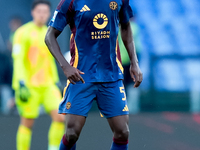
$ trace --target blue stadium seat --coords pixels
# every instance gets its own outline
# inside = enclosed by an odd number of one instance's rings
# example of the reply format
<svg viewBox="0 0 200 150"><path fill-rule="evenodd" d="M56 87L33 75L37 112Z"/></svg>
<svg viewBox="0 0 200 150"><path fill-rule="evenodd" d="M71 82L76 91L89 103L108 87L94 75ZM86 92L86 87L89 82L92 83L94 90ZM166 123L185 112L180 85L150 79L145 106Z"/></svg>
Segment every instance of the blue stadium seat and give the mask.
<svg viewBox="0 0 200 150"><path fill-rule="evenodd" d="M182 91L192 90L192 85L188 84L188 79L199 84L200 86L200 18L199 20L200 13L200 0L138 0L130 0L133 9L137 12L137 21L141 28L141 33L144 50L148 53L149 57L154 57L158 58L154 64L156 65L152 67L156 69L152 72L155 80L155 86L157 90ZM146 67L150 67L149 66L146 62ZM143 65L143 66L145 70L145 66Z"/></svg>

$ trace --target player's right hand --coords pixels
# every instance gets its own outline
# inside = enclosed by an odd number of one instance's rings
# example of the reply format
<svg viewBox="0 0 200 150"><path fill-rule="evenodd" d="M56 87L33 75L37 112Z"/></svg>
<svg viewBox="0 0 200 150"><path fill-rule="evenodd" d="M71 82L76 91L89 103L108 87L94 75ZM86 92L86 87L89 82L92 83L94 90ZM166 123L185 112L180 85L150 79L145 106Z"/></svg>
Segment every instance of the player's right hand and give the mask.
<svg viewBox="0 0 200 150"><path fill-rule="evenodd" d="M80 74L84 74L85 73L81 71L76 68L75 68L71 66L69 67L63 68L64 73L67 78L70 82L70 83L75 84L77 83L75 82L82 81L80 82L85 83L84 79L82 78Z"/></svg>
<svg viewBox="0 0 200 150"><path fill-rule="evenodd" d="M23 81L20 81L20 86L19 93L19 97L22 102L27 102L29 97L30 97L30 93L28 89L25 85Z"/></svg>

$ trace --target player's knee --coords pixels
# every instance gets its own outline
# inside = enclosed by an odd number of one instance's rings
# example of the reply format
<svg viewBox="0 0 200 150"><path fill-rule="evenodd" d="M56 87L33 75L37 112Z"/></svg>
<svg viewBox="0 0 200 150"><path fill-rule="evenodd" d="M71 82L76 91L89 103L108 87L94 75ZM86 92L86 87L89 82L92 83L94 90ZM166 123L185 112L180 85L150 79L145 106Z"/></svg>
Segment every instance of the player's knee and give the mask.
<svg viewBox="0 0 200 150"><path fill-rule="evenodd" d="M30 129L32 129L34 123L34 119L29 119L21 117L21 121L20 124Z"/></svg>
<svg viewBox="0 0 200 150"><path fill-rule="evenodd" d="M72 129L68 129L66 135L65 133L66 138L70 144L74 144L78 139L79 137L77 133Z"/></svg>
<svg viewBox="0 0 200 150"><path fill-rule="evenodd" d="M129 136L129 129L123 129L121 130L120 130L116 132L115 133L115 138L118 139L127 140Z"/></svg>

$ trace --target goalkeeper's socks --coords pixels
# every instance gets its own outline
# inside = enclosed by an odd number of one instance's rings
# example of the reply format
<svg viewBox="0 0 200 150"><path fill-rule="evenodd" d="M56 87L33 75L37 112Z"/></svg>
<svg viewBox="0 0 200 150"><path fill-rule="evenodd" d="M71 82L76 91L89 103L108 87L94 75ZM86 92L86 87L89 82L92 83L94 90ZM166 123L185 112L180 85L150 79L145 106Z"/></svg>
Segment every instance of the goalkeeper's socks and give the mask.
<svg viewBox="0 0 200 150"><path fill-rule="evenodd" d="M65 135L64 135L60 143L60 147L59 150L76 150L76 144L77 143L73 144L72 148L69 144L69 143L65 137Z"/></svg>
<svg viewBox="0 0 200 150"><path fill-rule="evenodd" d="M65 127L64 123L60 122L55 122L54 120L51 124L49 131L48 138L48 145L49 143L48 148L48 150L58 150L60 143L60 138L61 140L64 133L64 129Z"/></svg>
<svg viewBox="0 0 200 150"><path fill-rule="evenodd" d="M32 131L28 128L22 125L20 125L18 129L17 134L16 140L17 140L16 142L17 146L17 150L24 150L24 149L28 150L30 149L31 139Z"/></svg>
<svg viewBox="0 0 200 150"><path fill-rule="evenodd" d="M113 137L113 142L110 150L128 150L128 140L122 140L114 139Z"/></svg>

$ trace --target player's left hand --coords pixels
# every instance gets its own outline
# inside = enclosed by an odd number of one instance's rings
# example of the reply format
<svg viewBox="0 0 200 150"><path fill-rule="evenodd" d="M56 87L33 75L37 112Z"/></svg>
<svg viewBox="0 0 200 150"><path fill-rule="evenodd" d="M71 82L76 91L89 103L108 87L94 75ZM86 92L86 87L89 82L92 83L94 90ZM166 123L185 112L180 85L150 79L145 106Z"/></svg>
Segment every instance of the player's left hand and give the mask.
<svg viewBox="0 0 200 150"><path fill-rule="evenodd" d="M138 63L133 63L135 64L131 64L130 67L130 73L131 77L135 83L134 85L134 89L135 88L139 87L143 79L143 75L139 67Z"/></svg>

